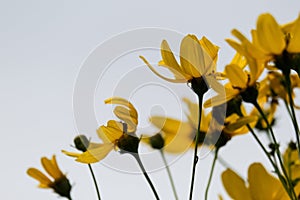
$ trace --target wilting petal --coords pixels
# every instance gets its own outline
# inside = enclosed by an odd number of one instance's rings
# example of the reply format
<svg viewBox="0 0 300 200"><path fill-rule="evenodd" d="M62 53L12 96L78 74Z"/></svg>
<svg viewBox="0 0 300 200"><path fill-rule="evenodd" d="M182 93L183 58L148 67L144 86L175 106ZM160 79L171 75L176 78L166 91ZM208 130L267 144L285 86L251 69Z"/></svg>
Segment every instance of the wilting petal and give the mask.
<svg viewBox="0 0 300 200"><path fill-rule="evenodd" d="M227 192L230 196L232 198L235 200L251 200L251 197L249 191L246 186L244 180L240 177L233 171L229 169L228 169L222 173L222 181L225 188Z"/></svg>
<svg viewBox="0 0 300 200"><path fill-rule="evenodd" d="M286 44L285 39L285 37L278 24L272 15L268 14L264 14L260 15L257 21L257 38L262 48L269 52L269 53L277 55L280 55L284 49Z"/></svg>
<svg viewBox="0 0 300 200"><path fill-rule="evenodd" d="M137 118L134 117L136 116L132 116L129 109L125 108L122 106L116 106L116 108L114 110L114 114L120 119L126 123L128 127L127 126L127 131L130 132L134 132L136 130L137 122L138 124Z"/></svg>

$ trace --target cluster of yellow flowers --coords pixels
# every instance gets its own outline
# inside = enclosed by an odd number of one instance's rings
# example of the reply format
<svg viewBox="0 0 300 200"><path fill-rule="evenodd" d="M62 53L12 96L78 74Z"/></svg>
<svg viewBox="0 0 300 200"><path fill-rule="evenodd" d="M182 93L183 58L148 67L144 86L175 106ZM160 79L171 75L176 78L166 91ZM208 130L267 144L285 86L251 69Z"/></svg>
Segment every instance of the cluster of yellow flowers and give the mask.
<svg viewBox="0 0 300 200"><path fill-rule="evenodd" d="M116 105L113 111L118 120L111 120L97 129L97 134L103 143L95 143L88 140L85 136L80 135L74 139L75 145L80 152L61 151L67 155L73 157L79 162L89 164L96 186L98 196L100 200L100 195L90 163L98 162L105 158L113 149L123 154L130 154L135 158L151 188L156 199L159 199L159 195L145 169L139 155L139 148L140 142L160 151L164 160L164 152L173 153L183 153L190 149L194 151L189 199L193 198L194 181L198 156L197 150L199 145L204 145L213 150L215 156L205 194L207 200L209 187L219 150L228 144L232 137L248 133L252 134L254 138L273 168L275 177L270 173L259 163L253 163L249 168L247 181L242 179L233 169L228 169L222 173L223 184L229 196L234 199L267 199L280 200L289 199L298 200L300 196L300 133L295 109L300 109L299 105L295 101L295 88L300 88L300 15L296 20L284 25L279 25L271 14L263 14L258 17L256 29L251 31L251 41L236 29L231 32L239 40L225 39L236 52L231 62L225 68L223 72L217 72L217 63L219 47L203 36L200 40L194 35L187 35L181 40L179 59L179 64L167 41L163 40L161 44L161 60L158 65L167 69L173 74L174 78L166 77L158 72L143 56L139 56L154 74L167 81L175 83L187 83L198 98L199 102L195 104L188 99L183 99L189 110L187 114L187 121L182 121L172 118L157 116L152 116L149 121L161 131L152 135L139 137L135 134L138 127L138 112L131 102L120 97L113 97L105 100L105 104L112 104ZM66 177L58 168L54 155L51 161L42 157L42 164L46 171L54 180L50 179L37 169L31 168L27 171L28 175L38 180L41 188L52 188L58 195L71 199L71 185ZM283 153L273 129L277 108L280 104L284 104L293 126L294 132L289 137L296 142L291 142ZM270 143L265 145L254 130L264 130L269 137ZM171 174L166 163L175 199L178 198ZM211 89L215 91L216 95L209 99L204 99L205 93ZM208 107L211 112L205 112Z"/></svg>

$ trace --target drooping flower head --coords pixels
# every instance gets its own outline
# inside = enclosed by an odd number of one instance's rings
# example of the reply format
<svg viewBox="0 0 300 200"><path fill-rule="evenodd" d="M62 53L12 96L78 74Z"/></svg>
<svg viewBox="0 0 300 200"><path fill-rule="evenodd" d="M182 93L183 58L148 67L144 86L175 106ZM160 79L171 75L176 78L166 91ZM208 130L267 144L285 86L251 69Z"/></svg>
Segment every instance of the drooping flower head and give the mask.
<svg viewBox="0 0 300 200"><path fill-rule="evenodd" d="M104 142L102 143L90 143L86 151L82 153L73 153L64 151L64 153L72 157L76 157L76 161L84 163L93 163L98 162L106 157L110 151L114 149L119 150L120 153L137 153L139 141L135 134L138 122L138 114L136 110L132 104L128 100L118 97L113 97L106 100L105 101L106 104L114 104L118 105L114 109L114 113L121 121L121 122L114 120L109 120L106 125L100 126L97 130L98 137Z"/></svg>
<svg viewBox="0 0 300 200"><path fill-rule="evenodd" d="M40 182L39 185L40 188L45 188L45 189L49 188L53 189L55 193L59 194L60 196L65 197L69 199L71 199L70 192L72 187L70 183L65 174L62 173L58 166L55 155L53 155L51 160L45 157L42 157L41 160L42 165L49 176L46 175L39 170L35 168L30 168L27 170L27 174L33 178Z"/></svg>

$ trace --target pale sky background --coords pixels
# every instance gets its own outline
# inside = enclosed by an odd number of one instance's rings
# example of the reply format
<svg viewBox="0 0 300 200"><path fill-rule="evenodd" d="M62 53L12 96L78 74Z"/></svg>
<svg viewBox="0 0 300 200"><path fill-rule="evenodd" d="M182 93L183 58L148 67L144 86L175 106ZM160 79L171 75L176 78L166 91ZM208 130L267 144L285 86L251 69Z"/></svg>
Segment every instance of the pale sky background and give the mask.
<svg viewBox="0 0 300 200"><path fill-rule="evenodd" d="M229 62L235 52L225 43L224 38L232 37L230 32L234 27L248 35L251 28L255 27L256 20L259 14L270 11L280 24L291 21L297 17L300 11L300 1L264 0L240 1L236 0L220 1L215 0L207 1L195 0L181 1L139 1L135 0L119 1L94 1L62 0L40 1L35 0L19 1L15 0L7 1L1 0L0 5L0 63L1 69L0 78L1 96L0 113L1 152L1 199L15 200L20 199L57 199L57 195L49 191L36 188L37 182L26 175L27 168L33 166L41 169L40 159L43 155L49 157L56 153L58 162L63 171L67 173L73 185L72 195L74 200L89 199L97 199L87 166L77 163L60 153L61 149L73 150L70 146L74 137L78 132L78 125L74 119L73 104L73 90L82 65L88 57L100 44L121 33L139 28L154 27L165 29L177 34L195 34L200 38L205 35L214 43L221 47L218 64L220 70ZM155 63L160 57L159 52L146 50L133 53L116 59L103 79L98 79L97 89L93 95L96 116L100 126L110 119L112 107L103 105L103 100L111 94L131 97L140 114L141 133L148 128L147 118L152 114L161 112L166 115L175 117L182 116L181 106L177 100L184 96L194 98L192 92L184 85L169 84L153 75L146 67L142 68L142 63L138 57L141 53ZM135 171L136 164L134 160L126 166L121 166L127 156L121 156L113 151L103 164L98 163L94 165L103 199L154 199L152 194L142 175L128 174L123 171ZM255 161L264 162L266 167L270 167L261 151L257 146L250 135L235 137L221 152L222 157L232 164L242 175L246 176L248 166ZM172 163L171 168L180 199L187 199L190 181L192 153L190 152L181 157L167 156L168 160ZM146 161L146 167L154 170L150 175L162 199L173 199L166 172L160 169L161 157L154 157ZM213 155L202 157L198 165L194 199L203 199L209 171ZM277 122L282 125L276 129L284 146L290 140L293 130L286 119L286 113L282 111ZM217 199L218 193L226 196L221 183L220 175L224 168L218 163L210 191L209 199ZM143 34L136 41L149 41L155 47L159 47L161 41L156 39L149 34ZM86 127L86 134L96 139L95 131L96 127ZM109 57L116 51L110 47L98 60ZM173 41L171 47L178 48L181 40ZM140 85L144 79L147 85ZM129 44L130 40L119 45ZM119 171L111 169L116 167Z"/></svg>

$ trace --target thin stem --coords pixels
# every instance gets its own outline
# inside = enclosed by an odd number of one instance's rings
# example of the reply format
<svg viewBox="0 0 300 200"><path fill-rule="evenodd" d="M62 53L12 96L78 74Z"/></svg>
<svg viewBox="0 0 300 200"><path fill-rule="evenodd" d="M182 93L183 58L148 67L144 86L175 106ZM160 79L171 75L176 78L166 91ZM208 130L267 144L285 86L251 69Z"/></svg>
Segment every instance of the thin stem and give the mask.
<svg viewBox="0 0 300 200"><path fill-rule="evenodd" d="M209 199L208 198L208 193L212 178L216 162L218 155L219 148L217 148L215 152L215 153L211 169L210 173L209 178L205 192L205 200Z"/></svg>
<svg viewBox="0 0 300 200"><path fill-rule="evenodd" d="M297 199L295 192L293 188L293 186L289 177L283 164L282 157L281 159L281 154L279 150L279 145L277 141L274 133L272 128L269 123L269 122L264 113L262 109L258 103L256 102L254 103L253 103L256 108L257 109L267 125L268 130L269 130L275 146L275 151L281 168L288 184L290 191L289 193L291 198L294 197L294 199Z"/></svg>
<svg viewBox="0 0 300 200"><path fill-rule="evenodd" d="M300 132L299 131L299 127L297 121L294 107L294 103L292 95L292 91L290 77L291 76L287 75L285 77L287 89L288 91L289 101L291 112L291 117L293 124L294 128L297 141L298 151L299 156L300 154L300 140L299 136Z"/></svg>
<svg viewBox="0 0 300 200"><path fill-rule="evenodd" d="M203 96L199 96L198 94L199 111L199 114L198 125L196 137L194 153L193 163L192 174L190 190L189 200L192 200L194 184L195 175L197 162L198 162L198 156L197 154L199 141L200 135L200 128L202 112L202 108Z"/></svg>
<svg viewBox="0 0 300 200"><path fill-rule="evenodd" d="M98 199L99 200L101 200L100 194L96 179L92 168L90 164L88 164L89 169L91 173L95 187L97 193Z"/></svg>
<svg viewBox="0 0 300 200"><path fill-rule="evenodd" d="M131 155L135 158L139 165L146 179L154 194L154 196L155 196L157 200L159 200L159 197L152 182L147 173L139 156L137 153L132 153Z"/></svg>
<svg viewBox="0 0 300 200"><path fill-rule="evenodd" d="M171 185L175 199L178 200L178 197L175 186L171 173L171 172L170 170L163 151L164 150L160 149L160 153L162 157L164 164L166 167L166 168L168 175Z"/></svg>
<svg viewBox="0 0 300 200"><path fill-rule="evenodd" d="M289 193L289 191L284 178L283 178L276 162L272 160L271 156L270 155L262 143L257 136L254 131L250 126L250 125L247 124L247 127L249 131L250 131L252 135L255 139L256 141L262 149L272 165L279 179L287 192Z"/></svg>

